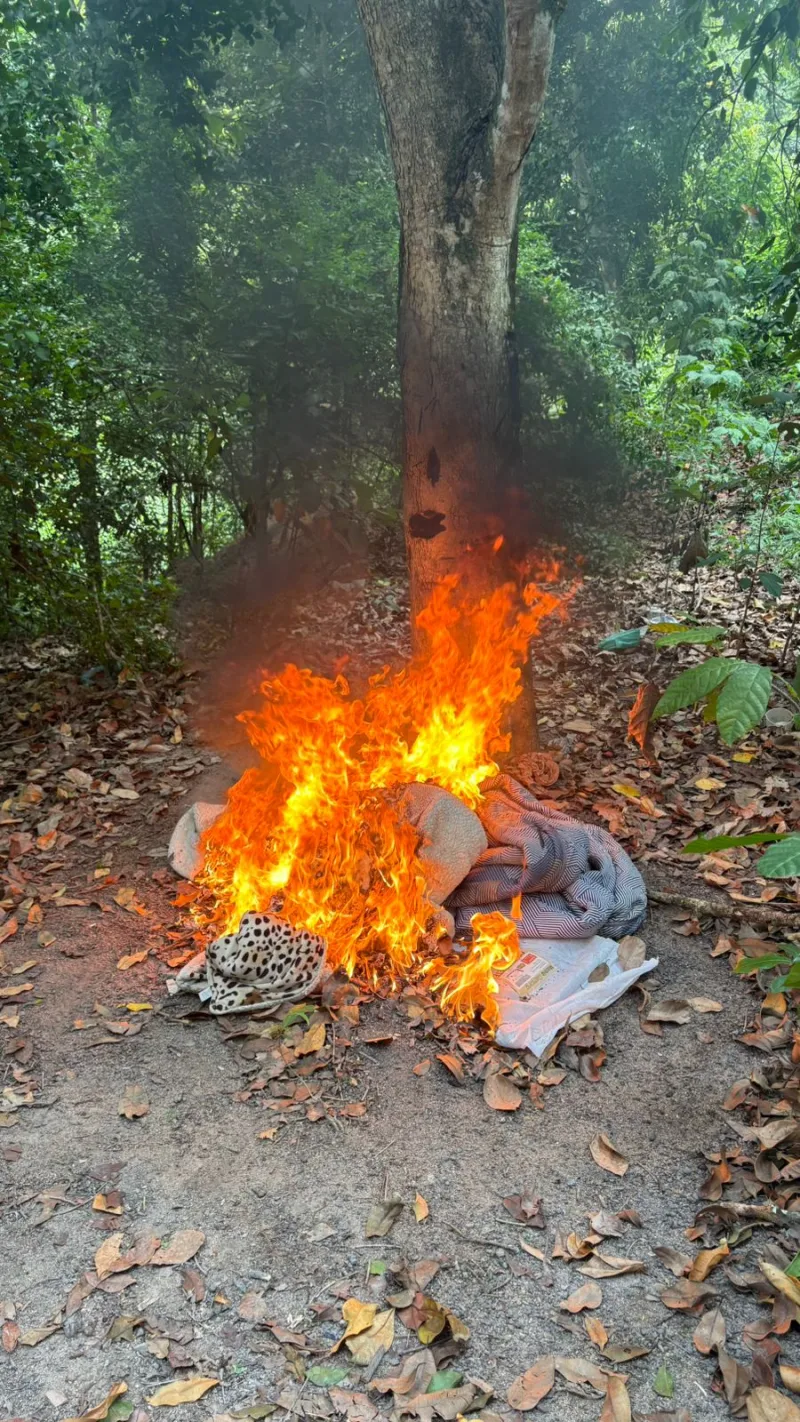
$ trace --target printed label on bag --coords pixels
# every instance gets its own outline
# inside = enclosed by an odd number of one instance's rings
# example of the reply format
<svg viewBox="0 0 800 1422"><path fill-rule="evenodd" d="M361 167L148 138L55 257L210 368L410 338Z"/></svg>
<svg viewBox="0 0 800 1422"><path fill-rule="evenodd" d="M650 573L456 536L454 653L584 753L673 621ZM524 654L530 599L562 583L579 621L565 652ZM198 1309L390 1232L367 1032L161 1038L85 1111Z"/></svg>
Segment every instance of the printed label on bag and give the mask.
<svg viewBox="0 0 800 1422"><path fill-rule="evenodd" d="M521 956L513 966L503 976L505 982L509 984L520 999L526 1000L538 993L546 979L557 970L553 964L533 953L526 953Z"/></svg>

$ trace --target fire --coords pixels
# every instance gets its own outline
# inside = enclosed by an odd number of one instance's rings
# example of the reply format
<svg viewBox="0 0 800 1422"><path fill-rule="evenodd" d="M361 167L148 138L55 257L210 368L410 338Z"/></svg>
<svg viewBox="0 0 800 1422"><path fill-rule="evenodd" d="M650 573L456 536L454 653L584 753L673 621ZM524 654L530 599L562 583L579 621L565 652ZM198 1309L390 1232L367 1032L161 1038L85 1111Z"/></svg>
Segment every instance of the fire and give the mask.
<svg viewBox="0 0 800 1422"><path fill-rule="evenodd" d="M204 884L210 890L214 923L224 932L235 931L244 912L274 907L292 922L327 938L329 967L367 976L374 984L398 982L424 967L419 944L433 913L417 854L418 832L395 813L401 787L411 782L434 782L474 807L480 803L482 782L498 770L495 757L509 746L502 728L505 712L521 691L520 664L543 619L563 604L555 591L530 582L520 595L511 583L471 602L456 597L457 576L440 583L418 622L425 635L425 650L400 671L373 676L363 697L354 696L343 675L330 679L292 665L262 683L263 706L240 717L262 761L230 790L226 811L205 836ZM518 953L515 926L498 915L475 916L476 944L459 964L427 964L445 1011L462 1021L480 1007L489 1023L497 1022L495 971L511 965ZM551 582L559 570L550 565L544 575Z"/></svg>

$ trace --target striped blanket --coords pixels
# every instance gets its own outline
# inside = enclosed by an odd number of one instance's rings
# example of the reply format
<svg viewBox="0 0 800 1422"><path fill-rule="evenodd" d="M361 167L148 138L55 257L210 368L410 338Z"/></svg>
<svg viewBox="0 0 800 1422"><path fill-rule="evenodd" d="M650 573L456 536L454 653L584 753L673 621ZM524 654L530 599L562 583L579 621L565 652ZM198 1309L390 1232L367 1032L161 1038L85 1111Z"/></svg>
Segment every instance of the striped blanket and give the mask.
<svg viewBox="0 0 800 1422"><path fill-rule="evenodd" d="M477 810L490 844L445 904L455 918L457 932L467 930L474 910L489 911L497 909L510 916L512 899L521 893L520 938L587 939L598 933L615 939L637 930L645 916L647 904L644 880L624 850L607 831L581 822L542 804L510 776L498 775L484 787L484 798Z"/></svg>

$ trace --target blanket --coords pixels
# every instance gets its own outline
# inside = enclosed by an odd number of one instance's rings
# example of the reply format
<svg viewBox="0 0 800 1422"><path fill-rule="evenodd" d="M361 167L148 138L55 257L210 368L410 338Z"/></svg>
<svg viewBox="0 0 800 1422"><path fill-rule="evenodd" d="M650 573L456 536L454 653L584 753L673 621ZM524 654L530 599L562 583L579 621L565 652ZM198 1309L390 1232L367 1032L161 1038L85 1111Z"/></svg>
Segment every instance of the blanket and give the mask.
<svg viewBox="0 0 800 1422"><path fill-rule="evenodd" d="M512 898L521 893L520 938L587 939L598 933L615 939L635 931L645 918L647 903L643 878L623 849L607 831L584 823L542 804L510 776L500 774L484 785L484 798L477 810L490 844L445 904L455 918L457 932L467 931L474 911L499 910L510 917Z"/></svg>

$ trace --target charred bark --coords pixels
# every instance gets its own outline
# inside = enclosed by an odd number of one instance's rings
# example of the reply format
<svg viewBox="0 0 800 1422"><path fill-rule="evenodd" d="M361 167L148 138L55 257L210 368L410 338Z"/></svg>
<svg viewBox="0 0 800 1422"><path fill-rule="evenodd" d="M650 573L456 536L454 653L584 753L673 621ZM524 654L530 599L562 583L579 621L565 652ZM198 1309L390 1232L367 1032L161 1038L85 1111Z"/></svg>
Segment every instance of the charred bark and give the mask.
<svg viewBox="0 0 800 1422"><path fill-rule="evenodd" d="M398 195L401 229L398 341L404 420L404 520L414 614L424 605L434 584L446 573L459 572L467 584L485 576L481 547L498 530L487 522L514 462L518 437L512 291L515 235L521 170L545 98L558 6L553 0L358 0L384 111Z"/></svg>

